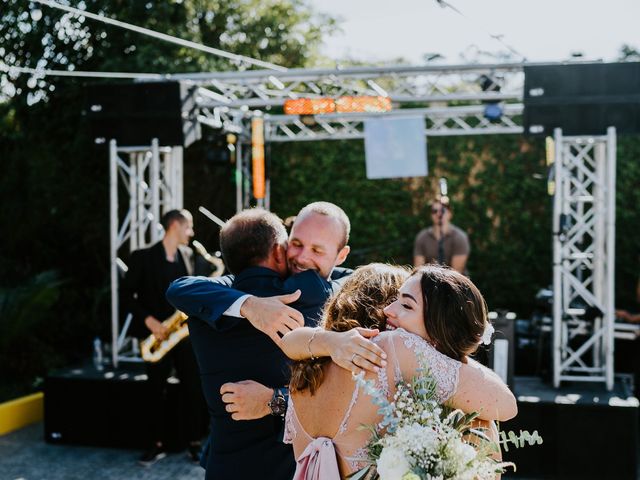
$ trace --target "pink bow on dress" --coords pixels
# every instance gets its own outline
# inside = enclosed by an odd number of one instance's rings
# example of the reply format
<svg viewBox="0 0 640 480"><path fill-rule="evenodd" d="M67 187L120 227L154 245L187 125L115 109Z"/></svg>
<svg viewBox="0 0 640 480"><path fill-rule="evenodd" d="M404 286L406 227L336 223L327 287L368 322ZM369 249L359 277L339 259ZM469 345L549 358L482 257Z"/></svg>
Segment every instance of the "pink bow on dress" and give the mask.
<svg viewBox="0 0 640 480"><path fill-rule="evenodd" d="M297 460L296 471L293 480L340 480L340 475L337 462L336 454L332 440L325 437L319 437L310 442Z"/></svg>

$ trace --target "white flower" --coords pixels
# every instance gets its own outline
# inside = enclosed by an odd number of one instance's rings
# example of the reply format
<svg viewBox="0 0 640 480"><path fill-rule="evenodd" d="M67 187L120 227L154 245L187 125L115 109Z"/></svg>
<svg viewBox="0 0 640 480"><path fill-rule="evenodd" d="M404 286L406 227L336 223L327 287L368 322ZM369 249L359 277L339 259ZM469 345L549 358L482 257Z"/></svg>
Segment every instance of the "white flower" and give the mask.
<svg viewBox="0 0 640 480"><path fill-rule="evenodd" d="M495 330L492 324L487 322L483 334L481 338L481 343L485 345L489 345L491 342L492 335L494 334Z"/></svg>
<svg viewBox="0 0 640 480"><path fill-rule="evenodd" d="M449 444L449 448L452 455L456 460L459 465L465 465L472 461L476 457L477 453L475 449L470 445L458 439L453 441Z"/></svg>
<svg viewBox="0 0 640 480"><path fill-rule="evenodd" d="M376 462L377 466L377 470L381 480L400 480L406 473L410 471L410 465L402 450L387 445L382 451Z"/></svg>

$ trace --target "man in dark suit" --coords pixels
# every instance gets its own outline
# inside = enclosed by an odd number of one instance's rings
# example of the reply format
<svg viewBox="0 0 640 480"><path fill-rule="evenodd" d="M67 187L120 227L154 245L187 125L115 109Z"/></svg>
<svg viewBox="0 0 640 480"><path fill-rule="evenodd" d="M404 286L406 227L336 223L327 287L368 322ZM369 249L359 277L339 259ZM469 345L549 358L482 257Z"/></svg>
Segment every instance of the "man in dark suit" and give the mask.
<svg viewBox="0 0 640 480"><path fill-rule="evenodd" d="M231 279L226 279L182 278L172 283L167 293L170 302L188 315L207 319L213 328L231 328L235 325L250 323L253 327L269 336L277 344L280 336L305 323L304 315L291 306L285 305L293 300L288 297L277 297L261 298L231 287ZM352 271L337 267L344 262L350 250L348 243L350 231L350 222L345 212L337 205L327 202L314 202L302 208L293 223L286 251L286 261L289 275L314 270L324 279L339 282ZM270 413L266 406L274 391L254 381L249 380L244 382L226 383L222 388L223 399L233 411L233 418L239 420L262 418ZM306 321L308 325L314 325L320 315L320 304L313 322Z"/></svg>
<svg viewBox="0 0 640 480"><path fill-rule="evenodd" d="M288 383L289 361L275 342L244 319L217 315L211 296L205 293L212 282L203 278L185 278L173 284L167 293L168 299L179 309L190 315L188 322L191 339L200 370L202 384L211 419L211 428L209 444L202 459L207 479L266 478L288 480L293 476L295 465L292 449L281 441L285 395L283 389ZM315 270L308 270L288 277L286 250L287 235L281 220L273 214L261 209L244 210L231 218L221 230L220 245L227 268L235 275L231 287L260 296L282 295L287 300L292 300L299 295L293 293L300 289L301 295L290 305L301 313L306 324L315 325L322 305L332 292L332 285ZM231 384L245 385L248 378L267 392L262 414L247 421L235 421L236 410L232 404L225 403L220 394L221 386ZM299 326L298 321L290 317L285 328L293 329Z"/></svg>
<svg viewBox="0 0 640 480"><path fill-rule="evenodd" d="M176 310L166 301L165 292L169 284L177 278L193 274L193 253L187 245L193 234L193 223L191 214L186 210L173 210L166 213L161 220L165 233L163 239L150 247L133 252L129 262L129 268L121 285L120 296L125 311L133 315L130 334L142 340L152 334L159 340L165 340L168 333L162 322L173 314ZM159 362L145 364L151 394L153 399L148 408L148 421L152 429L153 442L140 459L140 463L147 466L166 456L163 439L167 380L174 367L188 406L188 413L186 417L190 457L197 460L200 448L200 435L202 431L202 395L197 373L197 367L190 343L188 338L180 342Z"/></svg>

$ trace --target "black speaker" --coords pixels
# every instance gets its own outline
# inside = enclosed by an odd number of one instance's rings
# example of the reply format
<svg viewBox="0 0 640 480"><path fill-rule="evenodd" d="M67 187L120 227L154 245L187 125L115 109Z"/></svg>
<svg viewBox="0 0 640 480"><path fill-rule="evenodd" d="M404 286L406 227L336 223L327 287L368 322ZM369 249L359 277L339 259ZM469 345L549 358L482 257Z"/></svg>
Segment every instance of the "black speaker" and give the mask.
<svg viewBox="0 0 640 480"><path fill-rule="evenodd" d="M90 120L92 134L97 143L114 139L122 146L131 146L150 145L152 138L158 138L160 145L187 147L201 138L201 128L197 118L197 106L195 100L196 87L172 80L171 82L147 82L123 84L96 84L87 86L86 112Z"/></svg>
<svg viewBox="0 0 640 480"><path fill-rule="evenodd" d="M57 444L71 444L128 448L147 448L152 441L150 419L147 413L150 403L160 401L152 396L142 364L127 364L116 370L96 371L92 364L52 372L46 378L44 384L44 435L47 442ZM188 439L185 429L185 405L178 382L167 382L167 396L163 421L166 448L177 451L186 447ZM202 424L202 436L207 430L206 414Z"/></svg>
<svg viewBox="0 0 640 480"><path fill-rule="evenodd" d="M543 444L516 449L511 444L507 452L503 447L503 459L517 463L516 473L509 472L508 478L563 479L636 479L638 456L638 410L637 399L633 398L622 378L616 380L613 391L607 392L603 386L595 383L571 384L564 383L558 390L533 377L515 377L515 393L518 400L518 415L500 426L504 431L517 433L521 430L537 431L543 439Z"/></svg>
<svg viewBox="0 0 640 480"><path fill-rule="evenodd" d="M551 135L554 128L562 128L565 135L604 135L608 126L615 126L618 133L640 133L640 62L628 62L626 63L613 63L525 66L524 130L528 134Z"/></svg>

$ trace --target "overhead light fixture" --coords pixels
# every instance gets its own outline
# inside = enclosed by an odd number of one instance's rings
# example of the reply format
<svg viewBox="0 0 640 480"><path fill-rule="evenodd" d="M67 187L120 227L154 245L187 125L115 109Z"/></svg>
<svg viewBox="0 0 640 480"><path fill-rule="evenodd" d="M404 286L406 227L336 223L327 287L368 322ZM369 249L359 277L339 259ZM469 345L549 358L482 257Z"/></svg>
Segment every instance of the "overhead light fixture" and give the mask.
<svg viewBox="0 0 640 480"><path fill-rule="evenodd" d="M319 98L315 99L307 98L302 98L298 99L289 99L284 102L284 113L290 115L309 115L333 113L335 112L335 101L331 98Z"/></svg>
<svg viewBox="0 0 640 480"><path fill-rule="evenodd" d="M340 113L386 112L392 109L391 98L383 96L343 96L336 99L330 98L315 98L289 99L284 102L284 110L285 114L293 115L310 116L321 114Z"/></svg>
<svg viewBox="0 0 640 480"><path fill-rule="evenodd" d="M483 74L478 79L478 83L483 92L499 93L501 90L502 79L491 75ZM485 101L484 116L488 121L499 121L503 114L503 109L501 105L498 101Z"/></svg>

